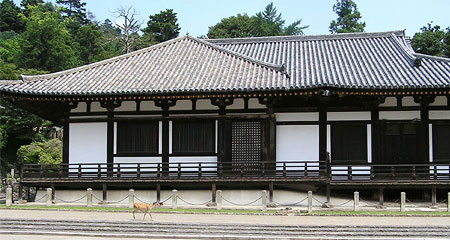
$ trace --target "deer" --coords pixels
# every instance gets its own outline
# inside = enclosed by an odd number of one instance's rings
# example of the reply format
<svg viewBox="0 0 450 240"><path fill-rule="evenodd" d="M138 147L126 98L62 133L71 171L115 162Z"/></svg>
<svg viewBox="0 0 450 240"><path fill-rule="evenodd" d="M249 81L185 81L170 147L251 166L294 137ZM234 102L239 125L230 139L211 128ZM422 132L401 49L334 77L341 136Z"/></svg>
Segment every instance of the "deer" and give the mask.
<svg viewBox="0 0 450 240"><path fill-rule="evenodd" d="M144 220L147 213L150 215L152 221L153 221L152 216L150 212L154 207L158 207L163 205L163 203L157 202L152 203L154 204L140 203L134 203L133 219L135 219L135 212L140 211L144 212L144 215L143 220Z"/></svg>

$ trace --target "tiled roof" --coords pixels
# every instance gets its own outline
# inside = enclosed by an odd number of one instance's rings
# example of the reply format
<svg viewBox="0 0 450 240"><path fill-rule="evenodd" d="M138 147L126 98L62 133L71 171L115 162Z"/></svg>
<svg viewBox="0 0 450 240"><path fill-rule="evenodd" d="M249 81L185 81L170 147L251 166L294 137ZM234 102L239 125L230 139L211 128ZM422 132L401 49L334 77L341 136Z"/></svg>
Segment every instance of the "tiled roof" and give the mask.
<svg viewBox="0 0 450 240"><path fill-rule="evenodd" d="M282 89L288 86L288 77L282 70L282 66L263 62L248 57L222 48L218 46L190 36L183 36L154 46L106 60L80 67L60 72L50 74L33 76L22 76L24 83L2 86L0 90L15 93L45 95L83 95L146 94L213 91L218 92L241 91L256 90L260 91L278 89Z"/></svg>
<svg viewBox="0 0 450 240"><path fill-rule="evenodd" d="M450 59L435 57L414 53L403 31L376 33L357 33L313 36L293 36L202 40L187 36L182 37L131 53L77 68L56 73L36 76L23 76L23 83L0 86L0 91L27 94L48 95L162 94L169 93L262 91L269 90L289 90L319 88L372 89L413 89L450 88Z"/></svg>
<svg viewBox="0 0 450 240"><path fill-rule="evenodd" d="M395 32L341 34L314 36L295 36L229 39L217 39L208 41L228 49L259 60L275 64L285 64L286 70L290 77L289 87L294 88L334 87L339 88L384 89L445 88L450 87L450 59L430 56L414 53L403 31L393 31Z"/></svg>

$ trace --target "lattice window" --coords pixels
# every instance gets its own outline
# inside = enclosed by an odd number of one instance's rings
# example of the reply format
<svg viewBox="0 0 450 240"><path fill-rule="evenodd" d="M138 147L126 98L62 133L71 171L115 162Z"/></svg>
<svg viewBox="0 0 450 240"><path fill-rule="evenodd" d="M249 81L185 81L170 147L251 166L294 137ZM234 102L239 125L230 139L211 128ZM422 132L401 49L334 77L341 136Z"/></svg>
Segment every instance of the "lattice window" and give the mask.
<svg viewBox="0 0 450 240"><path fill-rule="evenodd" d="M260 171L261 167L262 153L262 123L259 121L236 121L232 123L232 154L231 154L233 170L240 171L240 170L249 171Z"/></svg>

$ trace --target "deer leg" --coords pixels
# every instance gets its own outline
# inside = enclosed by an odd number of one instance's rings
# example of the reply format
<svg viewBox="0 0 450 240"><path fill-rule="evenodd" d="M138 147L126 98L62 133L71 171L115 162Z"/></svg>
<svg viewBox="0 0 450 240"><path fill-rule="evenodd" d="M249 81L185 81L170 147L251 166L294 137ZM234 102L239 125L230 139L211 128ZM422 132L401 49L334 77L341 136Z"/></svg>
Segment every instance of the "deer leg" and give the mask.
<svg viewBox="0 0 450 240"><path fill-rule="evenodd" d="M135 219L135 209L133 212L133 219Z"/></svg>
<svg viewBox="0 0 450 240"><path fill-rule="evenodd" d="M144 220L147 212L144 211L144 213L143 220Z"/></svg>
<svg viewBox="0 0 450 240"><path fill-rule="evenodd" d="M149 210L149 214L150 216L152 221L153 221L152 216Z"/></svg>

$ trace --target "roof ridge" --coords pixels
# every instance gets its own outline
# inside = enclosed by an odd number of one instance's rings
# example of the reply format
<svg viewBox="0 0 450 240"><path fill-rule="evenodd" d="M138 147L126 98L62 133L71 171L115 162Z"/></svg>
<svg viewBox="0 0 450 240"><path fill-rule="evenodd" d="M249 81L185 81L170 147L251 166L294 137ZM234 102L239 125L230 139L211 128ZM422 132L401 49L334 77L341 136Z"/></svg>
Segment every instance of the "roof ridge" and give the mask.
<svg viewBox="0 0 450 240"><path fill-rule="evenodd" d="M221 51L234 56L242 59L246 61L252 62L259 65L266 67L285 73L284 70L284 65L275 64L267 62L262 61L242 54L225 48L209 42L195 37L191 36L188 35L188 38L213 48L219 51Z"/></svg>
<svg viewBox="0 0 450 240"><path fill-rule="evenodd" d="M179 37L163 42L141 49L135 51L110 58L106 59L96 62L90 64L84 65L74 68L61 71L52 73L37 75L20 75L22 82L32 82L41 80L53 77L64 75L80 71L92 68L103 65L120 60L124 59L146 52L163 47L170 44L184 40L190 36L187 35Z"/></svg>
<svg viewBox="0 0 450 240"><path fill-rule="evenodd" d="M373 32L367 33L368 32L347 33L331 34L309 35L301 35L279 36L271 36L257 37L235 38L208 39L204 40L211 43L222 44L228 43L229 44L236 44L250 42L259 42L282 41L303 41L326 40L339 39L358 38L381 37L388 37L392 34L399 36L405 36L405 30L396 30L394 31L377 32Z"/></svg>
<svg viewBox="0 0 450 240"><path fill-rule="evenodd" d="M398 48L409 58L414 62L417 58L418 57L414 56L414 52L412 51L399 40L396 35L392 33L391 35L390 35L394 42L397 47Z"/></svg>
<svg viewBox="0 0 450 240"><path fill-rule="evenodd" d="M450 62L450 58L441 57L423 54L421 53L417 53L412 49L407 46L398 39L396 35L392 34L391 36L394 40L397 46L398 45L400 49L404 51L407 56L411 58L411 60L415 61L420 58L425 58L440 61Z"/></svg>

